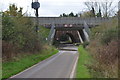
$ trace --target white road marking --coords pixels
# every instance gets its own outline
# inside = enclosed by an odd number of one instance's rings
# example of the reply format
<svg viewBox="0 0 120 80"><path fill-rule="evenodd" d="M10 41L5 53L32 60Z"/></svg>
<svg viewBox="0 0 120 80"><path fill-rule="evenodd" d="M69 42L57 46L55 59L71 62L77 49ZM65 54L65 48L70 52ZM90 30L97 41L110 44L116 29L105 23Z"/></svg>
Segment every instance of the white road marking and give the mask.
<svg viewBox="0 0 120 80"><path fill-rule="evenodd" d="M79 56L78 58L77 56L75 63L73 67L73 69L70 75L70 78L74 78L74 75L77 64Z"/></svg>
<svg viewBox="0 0 120 80"><path fill-rule="evenodd" d="M63 53L67 51L63 51L61 50L59 51L60 52L48 58L48 59L51 58L51 59L46 62L47 63L42 65L42 67L39 68L43 68L45 66L51 63L54 60ZM43 61L46 61L46 60L44 60L30 67L31 67L9 78L15 78L17 76L25 72L25 71L27 71L32 68L40 64L40 63L42 63ZM76 69L76 65L77 65L78 57L76 59L71 73L70 73L70 78L73 78L74 77L75 69ZM76 51L72 51L70 52L69 50L68 53L72 53L72 54L75 54L76 53ZM52 59L51 57L53 57ZM29 76L26 76L29 77ZM56 55L56 56L55 56ZM54 57L53 57L54 56ZM8 80L9 80L9 79Z"/></svg>

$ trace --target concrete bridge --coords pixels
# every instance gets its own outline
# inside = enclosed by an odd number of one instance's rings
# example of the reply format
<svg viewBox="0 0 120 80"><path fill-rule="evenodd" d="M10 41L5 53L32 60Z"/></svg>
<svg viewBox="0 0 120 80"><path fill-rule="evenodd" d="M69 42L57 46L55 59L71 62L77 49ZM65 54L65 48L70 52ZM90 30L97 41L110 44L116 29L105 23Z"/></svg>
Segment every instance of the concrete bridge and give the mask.
<svg viewBox="0 0 120 80"><path fill-rule="evenodd" d="M63 39L60 39L66 36L71 39L72 43L82 43L87 41L87 42L91 41L89 39L90 29L88 28L91 28L101 24L101 23L106 22L112 20L112 18L89 18L73 17L39 17L38 19L39 25L46 26L44 27L49 28L51 29L50 33L48 37L49 42L52 44L57 41L59 42ZM33 22L36 22L36 20L33 16L32 18Z"/></svg>
<svg viewBox="0 0 120 80"><path fill-rule="evenodd" d="M105 22L112 19L113 18L88 18L74 17L38 17L39 24L42 25L54 24L58 25L57 24L61 25L62 24L83 24L84 22L84 21L89 25L98 25L103 22ZM31 17L34 22L36 21L35 17Z"/></svg>

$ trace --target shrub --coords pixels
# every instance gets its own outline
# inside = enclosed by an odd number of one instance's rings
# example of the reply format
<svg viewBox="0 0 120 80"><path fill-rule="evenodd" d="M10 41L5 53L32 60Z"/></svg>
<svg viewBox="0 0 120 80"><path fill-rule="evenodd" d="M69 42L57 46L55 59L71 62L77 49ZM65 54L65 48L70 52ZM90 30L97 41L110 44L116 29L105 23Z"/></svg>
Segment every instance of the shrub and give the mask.
<svg viewBox="0 0 120 80"><path fill-rule="evenodd" d="M3 35L2 33L3 47L3 54L4 58L6 55L6 59L8 59L7 57L8 55L10 59L11 58L13 58L9 56L14 55L15 56L17 51L17 53L23 53L21 52L26 53L24 52L29 53L35 53L39 51L41 51L42 45L41 47L42 43L41 41L42 39L43 38L39 37L39 33L37 34L36 35L35 28L35 27L31 19L27 17L24 17L21 12L21 16L20 14L20 11L18 11L15 5L10 5L9 8L11 8L7 11L3 12L2 19L2 29ZM40 31L44 33L45 29L44 31Z"/></svg>
<svg viewBox="0 0 120 80"><path fill-rule="evenodd" d="M92 28L92 32L91 30L92 34L91 39L92 39L89 46L88 45L88 49L92 55L94 59L94 62L92 66L91 64L91 73L93 76L93 77L97 78L95 77L100 78L114 78L118 77L118 42L120 42L118 39L118 33L119 29L117 27L118 25L116 20L114 18L113 20L107 23L105 23L101 25L100 26L93 29Z"/></svg>
<svg viewBox="0 0 120 80"><path fill-rule="evenodd" d="M101 43L106 44L107 44L113 40L113 39L116 40L117 40L118 36L117 28L110 28L109 30L105 31L101 37Z"/></svg>
<svg viewBox="0 0 120 80"><path fill-rule="evenodd" d="M16 46L9 42L3 41L2 42L2 54L3 52L2 56L2 60L5 61L9 60L10 59L11 59L14 55L15 57L17 52L15 52L19 50L18 49ZM13 55L13 53L14 53L14 54Z"/></svg>

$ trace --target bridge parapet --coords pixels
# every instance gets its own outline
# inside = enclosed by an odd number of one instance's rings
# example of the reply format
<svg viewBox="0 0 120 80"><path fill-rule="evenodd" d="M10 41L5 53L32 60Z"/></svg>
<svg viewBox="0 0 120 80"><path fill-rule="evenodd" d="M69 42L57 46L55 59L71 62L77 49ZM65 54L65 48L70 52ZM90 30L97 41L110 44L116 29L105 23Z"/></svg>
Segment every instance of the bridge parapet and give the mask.
<svg viewBox="0 0 120 80"><path fill-rule="evenodd" d="M84 20L88 25L99 25L99 24L113 19L111 18L88 18L74 17L40 17L38 19L39 21L39 25L44 25L48 24L46 25L51 24L84 24ZM35 17L31 17L33 20L35 23Z"/></svg>

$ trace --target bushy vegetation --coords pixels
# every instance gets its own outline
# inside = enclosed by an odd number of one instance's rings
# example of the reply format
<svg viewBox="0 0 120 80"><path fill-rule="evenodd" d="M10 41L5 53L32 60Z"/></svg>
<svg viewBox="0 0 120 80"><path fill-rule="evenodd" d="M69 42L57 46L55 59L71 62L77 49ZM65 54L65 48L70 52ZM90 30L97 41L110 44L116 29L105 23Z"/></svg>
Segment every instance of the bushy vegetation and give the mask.
<svg viewBox="0 0 120 80"><path fill-rule="evenodd" d="M118 77L118 42L120 42L118 39L118 29L119 31L118 26L118 21L117 19L113 19L113 20L106 23L101 24L99 27L93 28L91 32L92 32L91 41L89 47L88 45L88 49L92 55L94 59L94 61L93 65L91 65L89 66L91 71L92 76L96 78L114 78Z"/></svg>
<svg viewBox="0 0 120 80"><path fill-rule="evenodd" d="M45 38L48 36L49 32L49 30L44 28L45 27L39 26L40 28L40 30L37 34L35 31L35 25L32 21L31 19L26 16L25 17L23 13L22 15L22 8L19 8L19 9L13 4L11 5L10 5L8 10L4 12L2 12L2 43L3 43L2 47L3 51L2 49L3 56L2 54L3 58L3 61L7 61L16 56L23 53L25 54L26 53L35 53L40 52L43 46L46 42Z"/></svg>
<svg viewBox="0 0 120 80"><path fill-rule="evenodd" d="M117 40L118 36L118 31L117 27L115 28L110 28L109 30L105 31L104 32L102 36L101 37L101 43L105 44L109 44L112 40Z"/></svg>

